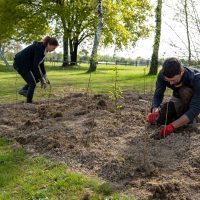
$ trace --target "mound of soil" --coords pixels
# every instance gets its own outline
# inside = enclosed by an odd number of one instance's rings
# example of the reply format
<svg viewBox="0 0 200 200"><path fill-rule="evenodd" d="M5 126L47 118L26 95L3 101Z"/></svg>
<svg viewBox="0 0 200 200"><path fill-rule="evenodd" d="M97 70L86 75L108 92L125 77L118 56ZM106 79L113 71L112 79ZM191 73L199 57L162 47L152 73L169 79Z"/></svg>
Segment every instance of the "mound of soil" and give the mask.
<svg viewBox="0 0 200 200"><path fill-rule="evenodd" d="M13 138L25 148L29 153L38 153L47 155L59 161L63 161L75 171L79 171L91 175L96 175L109 182L118 189L129 195L134 194L140 199L163 199L200 200L200 135L197 130L185 129L180 129L170 136L162 140L155 140L149 137L150 134L159 131L159 127L152 126L148 126L146 122L146 108L150 103L150 98L144 101L142 96L130 92L124 94L124 98L120 100L121 109L116 110L108 96L102 95L70 94L60 99L53 100L49 102L39 102L36 104L26 104L0 105L0 136L9 138Z"/></svg>

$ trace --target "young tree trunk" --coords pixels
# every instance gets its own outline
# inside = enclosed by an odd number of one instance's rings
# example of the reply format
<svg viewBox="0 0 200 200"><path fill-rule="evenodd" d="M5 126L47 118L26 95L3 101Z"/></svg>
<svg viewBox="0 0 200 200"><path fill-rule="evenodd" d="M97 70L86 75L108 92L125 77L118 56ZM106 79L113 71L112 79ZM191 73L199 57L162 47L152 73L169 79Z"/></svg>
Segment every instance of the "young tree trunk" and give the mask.
<svg viewBox="0 0 200 200"><path fill-rule="evenodd" d="M98 22L97 33L96 31L95 35L92 51L90 61L90 66L88 70L88 72L92 72L96 71L97 59L97 51L99 44L101 36L103 24L102 7L102 0L98 0Z"/></svg>
<svg viewBox="0 0 200 200"><path fill-rule="evenodd" d="M63 16L61 16L61 19L64 32L63 39L63 62L62 66L65 67L69 66L69 49L68 51L69 47L68 49L69 45L69 39L67 27L66 22ZM58 2L56 3L60 3L62 2Z"/></svg>
<svg viewBox="0 0 200 200"><path fill-rule="evenodd" d="M70 45L70 54L71 60L70 64L71 66L76 65L77 65L77 59L78 47L79 43L77 41L73 43L73 40L70 39L69 41Z"/></svg>
<svg viewBox="0 0 200 200"><path fill-rule="evenodd" d="M188 65L192 64L191 63L191 48L190 35L189 28L188 15L188 11L187 10L188 6L187 2L188 4L187 0L185 0L184 3L184 7L185 17L186 31L187 35L188 49Z"/></svg>
<svg viewBox="0 0 200 200"><path fill-rule="evenodd" d="M4 50L5 50L3 45L0 44L0 61L2 59L4 62L6 66L6 70L9 71L10 70L10 66L5 57L4 56Z"/></svg>
<svg viewBox="0 0 200 200"><path fill-rule="evenodd" d="M68 50L69 42L68 43L68 38L64 33L63 40L63 65L61 66L65 67L69 65L69 59L68 52L69 54Z"/></svg>
<svg viewBox="0 0 200 200"><path fill-rule="evenodd" d="M153 53L151 59L149 74L152 75L153 75L157 74L158 68L158 55L160 43L161 29L161 24L162 8L162 0L157 0L156 15L156 26L154 42L153 49Z"/></svg>

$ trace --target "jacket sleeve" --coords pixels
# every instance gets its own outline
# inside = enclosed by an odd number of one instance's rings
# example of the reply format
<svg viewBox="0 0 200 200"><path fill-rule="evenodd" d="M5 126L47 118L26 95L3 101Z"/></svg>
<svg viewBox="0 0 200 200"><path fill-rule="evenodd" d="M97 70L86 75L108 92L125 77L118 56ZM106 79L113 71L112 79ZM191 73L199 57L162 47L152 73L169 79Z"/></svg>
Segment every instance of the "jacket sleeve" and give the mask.
<svg viewBox="0 0 200 200"><path fill-rule="evenodd" d="M184 114L190 119L191 122L200 112L200 77L196 77L194 78L193 89L193 95L190 102L188 111Z"/></svg>
<svg viewBox="0 0 200 200"><path fill-rule="evenodd" d="M41 66L39 66L43 76L46 75L46 71L44 66L44 62L43 62L39 65Z"/></svg>
<svg viewBox="0 0 200 200"><path fill-rule="evenodd" d="M164 97L164 93L166 89L166 84L164 80L164 78L161 72L159 72L156 83L156 87L152 102L152 108L154 107L158 107L160 106L162 102Z"/></svg>
<svg viewBox="0 0 200 200"><path fill-rule="evenodd" d="M34 54L33 67L34 75L35 73L36 77L40 78L38 79L42 78L43 75L41 73L39 68L39 64L43 58L44 57L44 53L45 52L41 51L41 49L36 46L34 50Z"/></svg>

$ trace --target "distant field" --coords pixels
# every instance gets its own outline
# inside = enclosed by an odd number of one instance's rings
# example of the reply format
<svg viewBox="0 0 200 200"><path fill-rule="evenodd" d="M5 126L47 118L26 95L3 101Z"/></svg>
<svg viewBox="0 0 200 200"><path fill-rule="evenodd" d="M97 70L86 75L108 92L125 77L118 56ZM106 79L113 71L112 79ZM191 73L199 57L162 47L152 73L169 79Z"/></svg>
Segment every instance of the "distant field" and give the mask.
<svg viewBox="0 0 200 200"><path fill-rule="evenodd" d="M64 93L69 92L86 91L88 84L89 76L86 72L89 66L88 64L81 64L80 66L76 66L72 69L61 69L61 63L57 63L52 65L51 63L46 63L47 73L52 85L52 93L58 95L62 96ZM123 90L128 90L142 93L146 92L153 93L155 84L156 76L147 76L149 68L145 67L121 66L117 66L118 72L118 78L120 86ZM0 103L11 103L25 99L16 94L17 92L25 83L21 77L14 71L6 72L5 67L1 61L0 64ZM96 72L91 74L90 91L94 93L109 93L112 89L113 83L113 79L115 79L115 74L114 70L115 66L107 65L98 65ZM38 84L34 98L36 100L43 98L47 98L49 92L49 88L45 91L40 89L40 84Z"/></svg>

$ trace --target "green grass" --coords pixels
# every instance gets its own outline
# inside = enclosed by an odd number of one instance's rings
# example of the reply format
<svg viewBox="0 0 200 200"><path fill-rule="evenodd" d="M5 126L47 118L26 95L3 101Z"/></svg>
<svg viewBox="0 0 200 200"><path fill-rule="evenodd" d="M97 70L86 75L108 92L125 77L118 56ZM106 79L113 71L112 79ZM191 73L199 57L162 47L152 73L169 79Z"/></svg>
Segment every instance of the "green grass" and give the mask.
<svg viewBox="0 0 200 200"><path fill-rule="evenodd" d="M115 193L108 183L103 183L97 179L91 178L86 177L80 174L71 173L67 166L63 164L57 164L53 162L41 157L37 157L31 158L21 149L14 151L11 147L12 143L4 139L0 139L0 199L3 200L71 200L79 200L89 193L91 200L106 199L119 200L130 200L135 198L131 197L127 197L119 193Z"/></svg>
<svg viewBox="0 0 200 200"><path fill-rule="evenodd" d="M61 63L59 63L55 66L52 67L50 63L46 63L47 73L52 85L52 91L54 94L61 95L66 92L85 91L88 84L89 76L86 72L88 68L88 64L84 64L76 67L72 69L63 69L60 67ZM144 93L144 86L147 92L153 93L155 84L156 76L151 76L143 75L148 73L148 67L119 66L118 65L119 83L123 90L129 90ZM0 66L0 103L10 102L11 103L25 99L19 96L16 91L18 91L25 83L21 77L14 71L6 72L5 67L1 61ZM91 88L90 88L93 93L109 93L112 89L114 73L114 66L104 65L98 65L96 73L92 73L91 80ZM47 87L46 92L40 89L40 84L38 84L34 99L38 100L42 98L47 98L49 90Z"/></svg>

